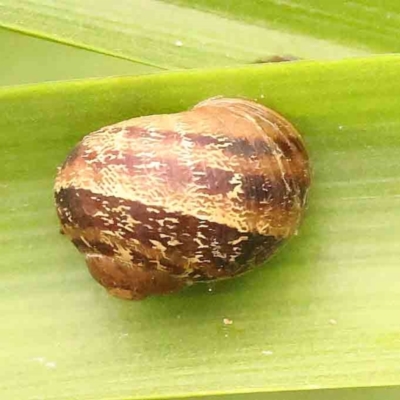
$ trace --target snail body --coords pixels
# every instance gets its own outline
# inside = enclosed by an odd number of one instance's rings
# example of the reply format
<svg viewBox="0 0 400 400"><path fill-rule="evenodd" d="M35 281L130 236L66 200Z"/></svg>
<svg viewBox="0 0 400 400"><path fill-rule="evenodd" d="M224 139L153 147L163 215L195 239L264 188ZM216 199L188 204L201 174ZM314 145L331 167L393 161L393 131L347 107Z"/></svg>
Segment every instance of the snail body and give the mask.
<svg viewBox="0 0 400 400"><path fill-rule="evenodd" d="M236 276L264 262L298 227L303 212L310 181L309 161L302 139L294 127L279 114L255 102L241 99L213 98L199 103L191 110L175 114L146 116L127 120L98 130L86 136L73 150L58 171L55 184L55 196L57 211L63 231L85 257L91 275L112 294L123 298L140 299L152 294L170 293L196 281L208 281Z"/></svg>

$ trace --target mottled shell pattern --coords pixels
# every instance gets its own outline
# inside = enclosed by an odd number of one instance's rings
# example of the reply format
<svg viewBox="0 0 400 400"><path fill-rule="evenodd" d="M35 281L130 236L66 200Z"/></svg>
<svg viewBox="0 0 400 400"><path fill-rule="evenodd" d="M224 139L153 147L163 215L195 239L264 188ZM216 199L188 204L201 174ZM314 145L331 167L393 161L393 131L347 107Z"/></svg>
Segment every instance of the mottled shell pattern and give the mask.
<svg viewBox="0 0 400 400"><path fill-rule="evenodd" d="M123 298L140 299L152 294L170 293L196 281L209 281L238 275L262 263L273 254L279 245L296 231L302 215L310 182L309 160L302 139L294 127L279 114L253 101L230 98L212 98L199 103L189 111L174 114L148 116L127 120L98 130L88 135L75 147L59 170L55 185L55 195L57 211L64 232L84 256L92 276L112 294Z"/></svg>

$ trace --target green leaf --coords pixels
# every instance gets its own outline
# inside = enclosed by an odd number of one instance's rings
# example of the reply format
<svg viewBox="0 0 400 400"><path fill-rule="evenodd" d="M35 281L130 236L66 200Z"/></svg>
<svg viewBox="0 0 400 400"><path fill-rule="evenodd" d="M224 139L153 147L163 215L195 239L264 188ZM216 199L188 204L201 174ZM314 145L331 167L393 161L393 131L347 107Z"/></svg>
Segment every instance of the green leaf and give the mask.
<svg viewBox="0 0 400 400"><path fill-rule="evenodd" d="M2 200L0 204L0 313L3 322L0 326L0 392L3 399L122 399L200 395L204 393L226 394L340 387L400 385L399 259L400 211L399 159L400 145L400 56L386 56L330 62L306 62L159 74L129 78L100 79L0 89L0 188ZM52 186L56 169L76 142L85 134L104 125L134 116L184 110L203 99L214 95L237 96L255 99L279 111L295 124L303 135L311 155L314 177L306 217L298 235L265 266L241 278L209 286L198 285L176 295L151 298L142 302L126 302L112 298L90 278L81 256L59 232L52 197ZM223 325L223 318L232 319L233 325Z"/></svg>
<svg viewBox="0 0 400 400"><path fill-rule="evenodd" d="M273 0L239 1L235 2L215 0L167 0L169 2L218 14L227 18L234 18L262 26L267 26L286 31L298 32L313 37L341 43L347 46L351 44L355 47L359 46L380 52L400 52L400 45L398 39L400 35L400 3L395 0L386 0L378 2L374 0L334 1L308 0L291 0L281 1Z"/></svg>
<svg viewBox="0 0 400 400"><path fill-rule="evenodd" d="M291 33L284 30L276 30L264 25L254 25L258 16L253 16L246 22L226 18L198 10L174 5L155 0L119 0L117 6L115 0L94 1L68 0L61 1L43 0L0 0L0 25L24 32L131 60L160 68L188 68L247 64L270 55L287 54L307 59L317 58L321 59L338 58L368 54L371 50L364 45L356 46L341 45L312 36ZM308 22L318 24L320 20L319 14Z"/></svg>
<svg viewBox="0 0 400 400"><path fill-rule="evenodd" d="M136 75L160 71L160 69L106 55L93 52L60 43L22 34L18 32L0 28L0 47L1 51L0 74L0 86L18 84L65 79L90 78L96 77L118 75Z"/></svg>

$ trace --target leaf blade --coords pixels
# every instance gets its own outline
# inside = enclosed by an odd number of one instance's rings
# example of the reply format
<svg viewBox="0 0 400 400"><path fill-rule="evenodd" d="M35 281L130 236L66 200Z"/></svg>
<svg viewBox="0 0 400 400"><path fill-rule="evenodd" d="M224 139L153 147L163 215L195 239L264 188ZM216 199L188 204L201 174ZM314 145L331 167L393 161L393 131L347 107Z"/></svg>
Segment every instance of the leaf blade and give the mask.
<svg viewBox="0 0 400 400"><path fill-rule="evenodd" d="M26 84L47 81L79 79L123 75L137 75L161 71L160 69L97 53L40 38L27 35L0 27L0 47L2 51L2 59L0 65L0 85L5 86Z"/></svg>
<svg viewBox="0 0 400 400"><path fill-rule="evenodd" d="M375 52L399 52L399 45L397 39L400 33L399 25L400 13L399 2L389 0L378 3L373 0L357 0L349 2L329 2L317 0L291 0L287 1L265 0L253 2L239 2L234 7L228 2L223 2L216 0L168 0L168 2L214 13L229 18L234 18L258 25L274 27L281 30L301 33L322 39L356 47L365 47Z"/></svg>
<svg viewBox="0 0 400 400"><path fill-rule="evenodd" d="M307 389L312 385L323 387L398 385L400 352L398 312L399 252L396 238L400 232L400 198L398 175L400 82L396 79L400 68L400 57L388 56L332 62L309 62L175 73L137 77L69 82L2 89L0 95L3 117L0 123L2 190L7 200L0 205L0 239L2 243L0 311L8 323L0 327L0 339L11 344L0 353L0 363L10 366L0 372L0 382L8 382L3 392L5 398L32 398L32 386L42 398L146 398L150 396L187 396L211 391L221 393ZM303 132L315 170L308 213L299 234L267 266L239 279L221 283L210 289L200 285L175 296L156 298L140 303L128 303L110 298L89 278L81 257L64 238L58 236L52 201L52 184L56 167L82 135L103 125L136 115L180 111L207 97L217 95L255 97L287 116ZM223 326L225 316L235 321L232 326Z"/></svg>
<svg viewBox="0 0 400 400"><path fill-rule="evenodd" d="M102 2L70 0L55 2L48 0L23 0L16 2L9 0L2 0L0 23L3 26L85 48L166 69L208 67L247 64L270 55L281 54L291 54L303 58L336 58L365 55L369 53L368 48L347 47L308 36L296 35L225 18L201 11L153 0L119 1L117 8L113 0L103 0Z"/></svg>

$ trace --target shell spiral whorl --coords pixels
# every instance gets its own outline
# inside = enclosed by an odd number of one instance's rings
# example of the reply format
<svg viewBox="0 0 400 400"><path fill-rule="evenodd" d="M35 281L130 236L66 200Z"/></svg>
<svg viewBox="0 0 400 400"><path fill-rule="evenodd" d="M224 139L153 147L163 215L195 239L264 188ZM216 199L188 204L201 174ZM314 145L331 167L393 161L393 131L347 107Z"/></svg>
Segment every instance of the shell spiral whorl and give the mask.
<svg viewBox="0 0 400 400"><path fill-rule="evenodd" d="M88 135L75 147L59 170L55 185L55 197L58 215L64 232L85 256L91 275L111 293L123 298L140 299L149 295L173 292L190 283L225 278L238 275L266 260L282 242L296 231L303 213L310 177L308 157L300 135L290 123L277 113L253 101L227 98L212 98L197 104L192 110L175 114L147 116L128 120L100 129Z"/></svg>

